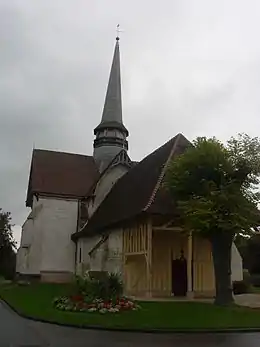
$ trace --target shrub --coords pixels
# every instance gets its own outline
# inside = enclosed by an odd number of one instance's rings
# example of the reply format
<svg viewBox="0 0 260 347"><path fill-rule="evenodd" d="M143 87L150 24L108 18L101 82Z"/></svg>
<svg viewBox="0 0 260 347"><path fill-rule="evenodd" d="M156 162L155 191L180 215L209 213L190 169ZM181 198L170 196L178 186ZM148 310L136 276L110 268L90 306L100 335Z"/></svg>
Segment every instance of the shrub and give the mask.
<svg viewBox="0 0 260 347"><path fill-rule="evenodd" d="M122 295L123 293L123 283L121 279L121 276L117 273L110 273L109 272L107 282L108 280L108 292L111 298L112 297L118 297Z"/></svg>
<svg viewBox="0 0 260 347"><path fill-rule="evenodd" d="M247 282L243 280L241 281L234 281L233 284L233 291L234 295L245 294L243 293L248 293L250 289L250 284Z"/></svg>
<svg viewBox="0 0 260 347"><path fill-rule="evenodd" d="M86 276L76 276L75 279L73 291L77 294L83 294L83 295L87 293L88 292L90 292L91 288L90 288L91 286L90 279L88 275L84 275Z"/></svg>
<svg viewBox="0 0 260 347"><path fill-rule="evenodd" d="M95 312L97 311L101 313L110 312L117 312L125 310L136 310L140 308L138 305L128 298L122 296L123 290L123 283L119 274L115 273L101 272L88 272L85 276L81 277L78 276L75 278L73 295L66 297L59 297L54 299L53 303L56 308L60 310L83 312Z"/></svg>
<svg viewBox="0 0 260 347"><path fill-rule="evenodd" d="M115 273L108 273L106 272L98 273L89 272L84 277L77 276L76 278L75 285L76 289L75 290L76 294L78 294L86 296L90 299L103 299L105 300L115 298L121 296L123 292L123 284L121 280L120 275Z"/></svg>

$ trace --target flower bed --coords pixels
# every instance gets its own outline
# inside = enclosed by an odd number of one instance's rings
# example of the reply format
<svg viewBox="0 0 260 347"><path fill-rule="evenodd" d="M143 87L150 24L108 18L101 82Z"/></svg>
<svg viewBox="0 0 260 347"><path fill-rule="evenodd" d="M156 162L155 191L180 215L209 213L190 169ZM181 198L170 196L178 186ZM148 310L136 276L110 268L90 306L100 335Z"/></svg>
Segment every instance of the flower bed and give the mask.
<svg viewBox="0 0 260 347"><path fill-rule="evenodd" d="M111 313L115 313L123 311L135 311L141 308L133 301L128 298L124 297L119 298L114 300L110 300L104 301L106 300L98 299L90 300L82 295L75 295L68 297L63 297L55 298L53 302L55 308L61 310L65 311L86 312L95 312L104 313L108 312Z"/></svg>

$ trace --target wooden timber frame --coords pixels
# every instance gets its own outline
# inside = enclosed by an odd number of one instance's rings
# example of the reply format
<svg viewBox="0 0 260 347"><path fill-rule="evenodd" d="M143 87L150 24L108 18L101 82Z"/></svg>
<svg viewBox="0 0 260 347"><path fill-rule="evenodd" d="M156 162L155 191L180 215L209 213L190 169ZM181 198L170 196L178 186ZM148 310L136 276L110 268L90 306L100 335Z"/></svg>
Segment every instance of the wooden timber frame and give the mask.
<svg viewBox="0 0 260 347"><path fill-rule="evenodd" d="M124 275L124 282L127 283L127 263L131 262L132 259L141 259L145 264L145 275L142 271L138 274L134 284L131 285L134 289L138 283L145 277L145 286L146 296L151 296L152 294L152 236L152 223L151 219L146 220L148 221L143 221L126 228L123 233L123 253ZM131 288L127 288L126 291L127 291Z"/></svg>
<svg viewBox="0 0 260 347"><path fill-rule="evenodd" d="M187 262L187 296L193 297L193 238L191 233L184 233L182 229L172 224L172 220L157 225L151 216L147 218L138 221L124 228L123 237L123 272L125 287L125 291L127 295L142 296L171 296L171 284L172 278L171 274L172 244L174 247L176 238L183 238L183 246L185 250L185 255Z"/></svg>

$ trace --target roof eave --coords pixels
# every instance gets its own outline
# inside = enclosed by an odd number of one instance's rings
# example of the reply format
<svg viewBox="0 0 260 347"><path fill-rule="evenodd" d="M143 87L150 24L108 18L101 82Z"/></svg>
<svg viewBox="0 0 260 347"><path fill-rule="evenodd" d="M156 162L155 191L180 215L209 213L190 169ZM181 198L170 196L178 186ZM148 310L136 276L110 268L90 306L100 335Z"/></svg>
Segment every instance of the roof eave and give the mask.
<svg viewBox="0 0 260 347"><path fill-rule="evenodd" d="M88 223L83 230L76 232L71 235L71 239L75 242L78 239L82 237L83 238L93 237L94 235L101 234L105 231L107 232L109 230L117 227L122 224L126 224L128 223L135 218L139 218L147 215L148 213L145 211L141 211L141 212L130 217L128 217L124 219L118 220L111 223L109 225L96 227L91 229L91 226L89 227Z"/></svg>

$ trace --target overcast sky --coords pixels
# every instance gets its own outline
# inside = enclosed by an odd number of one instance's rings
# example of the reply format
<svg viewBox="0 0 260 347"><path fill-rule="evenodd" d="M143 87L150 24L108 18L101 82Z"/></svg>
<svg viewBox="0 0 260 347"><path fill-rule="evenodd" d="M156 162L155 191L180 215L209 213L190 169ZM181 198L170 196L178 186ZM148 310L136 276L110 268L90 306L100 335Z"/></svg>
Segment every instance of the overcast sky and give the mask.
<svg viewBox="0 0 260 347"><path fill-rule="evenodd" d="M223 141L239 132L245 132L252 136L258 136L260 127L260 20L260 0L238 0L108 0L0 0L0 173L0 207L11 212L15 225L15 235L18 241L20 228L28 213L25 203L32 147L82 153L92 155L93 129L100 121L114 45L116 26L119 22L123 31L121 35L121 57L123 112L124 121L130 132L129 142L131 159L139 160L180 131L190 140L201 135L210 136L215 135Z"/></svg>

